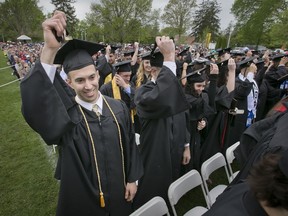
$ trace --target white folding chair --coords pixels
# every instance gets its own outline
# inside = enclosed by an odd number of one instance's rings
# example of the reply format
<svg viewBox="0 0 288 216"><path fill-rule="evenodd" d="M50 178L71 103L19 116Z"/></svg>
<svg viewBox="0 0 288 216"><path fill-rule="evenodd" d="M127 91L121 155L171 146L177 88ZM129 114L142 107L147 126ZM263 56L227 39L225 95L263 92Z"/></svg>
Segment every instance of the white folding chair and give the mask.
<svg viewBox="0 0 288 216"><path fill-rule="evenodd" d="M203 180L204 187L206 191L206 194L208 202L208 208L210 208L215 201L218 196L219 195L224 191L227 186L227 185L220 184L214 187L210 190L207 184L207 181L212 173L217 170L224 167L227 176L227 180L229 183L229 175L225 158L220 152L217 153L208 159L202 164L201 169L201 173Z"/></svg>
<svg viewBox="0 0 288 216"><path fill-rule="evenodd" d="M137 145L140 145L140 134L136 133L135 134L135 140Z"/></svg>
<svg viewBox="0 0 288 216"><path fill-rule="evenodd" d="M229 173L230 177L229 178L229 183L233 181L232 180L236 177L239 172L240 171L237 171L233 172L231 165L233 162L235 158L234 151L239 145L240 143L240 141L239 141L235 143L228 148L227 147L226 153L226 157Z"/></svg>
<svg viewBox="0 0 288 216"><path fill-rule="evenodd" d="M175 211L175 206L178 202L181 197L189 191L193 189L198 186L201 186L202 191L206 202L208 206L208 200L207 200L203 184L202 179L198 171L196 170L192 170L187 173L178 179L173 182L169 187L168 191L168 195L169 201L173 211L174 216L177 216L176 209ZM184 216L199 216L205 213L208 209L204 207L200 206L196 206L184 214Z"/></svg>
<svg viewBox="0 0 288 216"><path fill-rule="evenodd" d="M156 196L147 202L142 206L132 213L131 212L130 216L161 216L166 215L170 216L169 211L167 205L165 201L162 197Z"/></svg>

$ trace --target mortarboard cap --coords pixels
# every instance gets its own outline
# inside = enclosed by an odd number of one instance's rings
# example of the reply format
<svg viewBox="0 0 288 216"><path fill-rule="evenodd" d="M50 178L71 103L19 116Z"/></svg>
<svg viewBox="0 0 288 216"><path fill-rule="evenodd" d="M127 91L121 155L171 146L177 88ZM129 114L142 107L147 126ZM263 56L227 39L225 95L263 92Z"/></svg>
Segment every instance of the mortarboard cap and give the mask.
<svg viewBox="0 0 288 216"><path fill-rule="evenodd" d="M284 175L288 178L288 149L286 150L283 152L282 151L282 156L279 161L278 163L279 165L280 170L282 171Z"/></svg>
<svg viewBox="0 0 288 216"><path fill-rule="evenodd" d="M238 66L236 67L240 69L240 70L244 68L249 67L251 64L252 63L254 62L255 57L252 57L245 59L241 61L236 64Z"/></svg>
<svg viewBox="0 0 288 216"><path fill-rule="evenodd" d="M111 51L110 52L114 54L116 50L122 47L123 46L119 46L115 45L116 46L112 45L111 47Z"/></svg>
<svg viewBox="0 0 288 216"><path fill-rule="evenodd" d="M188 53L188 51L190 47L188 47L184 48L180 53L179 51L178 56L186 56Z"/></svg>
<svg viewBox="0 0 288 216"><path fill-rule="evenodd" d="M229 59L225 59L227 60L224 60L220 62L218 62L216 63L219 68L225 66L229 65L228 64Z"/></svg>
<svg viewBox="0 0 288 216"><path fill-rule="evenodd" d="M230 53L232 57L239 56L243 56L246 54L242 51L231 51Z"/></svg>
<svg viewBox="0 0 288 216"><path fill-rule="evenodd" d="M127 61L125 61L119 62L115 64L113 64L113 68L114 66L116 70L118 72L131 72L131 61L129 60Z"/></svg>
<svg viewBox="0 0 288 216"><path fill-rule="evenodd" d="M206 55L205 58L209 59L210 60L213 58L215 58L215 53L210 53Z"/></svg>
<svg viewBox="0 0 288 216"><path fill-rule="evenodd" d="M104 45L86 41L76 39L72 39L65 43L58 51L56 55L54 60L54 64L60 64L63 66L65 73L69 73L70 71L80 69L85 67L89 65L95 65L91 55L93 55L103 48L104 48Z"/></svg>
<svg viewBox="0 0 288 216"><path fill-rule="evenodd" d="M163 54L158 50L158 51L151 52L150 61L151 68L152 67L161 67L163 66L164 58Z"/></svg>
<svg viewBox="0 0 288 216"><path fill-rule="evenodd" d="M133 50L127 50L129 51L124 51L123 54L125 57L130 56L132 56L133 55L135 51Z"/></svg>
<svg viewBox="0 0 288 216"><path fill-rule="evenodd" d="M151 56L151 52L148 52L144 53L138 56L139 57L143 60L150 60Z"/></svg>
<svg viewBox="0 0 288 216"><path fill-rule="evenodd" d="M206 76L205 71L207 67L208 66L204 66L204 67L195 71L189 73L184 77L180 79L182 79L187 78L187 82L190 84L194 83L203 82L206 80ZM187 68L187 72L189 67L193 66L193 64L189 64Z"/></svg>
<svg viewBox="0 0 288 216"><path fill-rule="evenodd" d="M270 57L270 61L271 60L275 62L280 61L283 57L287 57L288 55L286 54L277 54L275 55Z"/></svg>
<svg viewBox="0 0 288 216"><path fill-rule="evenodd" d="M228 48L220 49L222 48L215 50L218 52L218 56L221 56L225 54L226 53L230 53L231 48L230 47Z"/></svg>

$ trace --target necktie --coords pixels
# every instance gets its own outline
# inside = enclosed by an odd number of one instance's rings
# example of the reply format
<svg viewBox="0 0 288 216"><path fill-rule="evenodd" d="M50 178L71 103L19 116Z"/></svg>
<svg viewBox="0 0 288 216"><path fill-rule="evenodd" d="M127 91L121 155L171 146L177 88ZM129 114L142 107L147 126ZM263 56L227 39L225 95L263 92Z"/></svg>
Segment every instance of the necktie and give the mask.
<svg viewBox="0 0 288 216"><path fill-rule="evenodd" d="M100 126L101 125L101 121L100 117L101 113L100 114L99 108L97 104L93 105L92 111L93 110L95 112L98 117L99 121Z"/></svg>

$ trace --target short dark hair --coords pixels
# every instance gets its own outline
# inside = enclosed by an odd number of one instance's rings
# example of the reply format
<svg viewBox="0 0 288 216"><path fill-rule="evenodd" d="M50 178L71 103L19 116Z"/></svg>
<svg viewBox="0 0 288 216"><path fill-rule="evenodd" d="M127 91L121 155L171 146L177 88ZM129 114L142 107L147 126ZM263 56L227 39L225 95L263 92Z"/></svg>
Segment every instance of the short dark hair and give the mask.
<svg viewBox="0 0 288 216"><path fill-rule="evenodd" d="M269 207L282 207L288 210L288 177L284 175L279 166L279 161L281 157L281 154L268 153L261 158L252 168L250 174L248 177L248 182L258 201L266 201L266 205Z"/></svg>

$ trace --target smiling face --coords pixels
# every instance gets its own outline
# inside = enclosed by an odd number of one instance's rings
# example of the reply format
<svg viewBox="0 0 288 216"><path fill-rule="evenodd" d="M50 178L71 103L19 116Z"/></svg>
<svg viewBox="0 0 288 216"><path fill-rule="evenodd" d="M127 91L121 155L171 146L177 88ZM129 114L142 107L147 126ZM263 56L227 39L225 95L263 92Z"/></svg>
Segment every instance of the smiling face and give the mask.
<svg viewBox="0 0 288 216"><path fill-rule="evenodd" d="M68 73L68 77L67 82L75 91L78 97L82 100L86 102L92 103L96 102L99 96L98 92L99 86L98 82L99 80L99 74L94 65L90 65L83 68L76 70L71 71Z"/></svg>
<svg viewBox="0 0 288 216"><path fill-rule="evenodd" d="M194 83L194 90L195 92L198 96L201 95L201 94L203 91L205 87L205 80L204 82L200 82Z"/></svg>
<svg viewBox="0 0 288 216"><path fill-rule="evenodd" d="M150 73L151 71L151 69L150 60L145 60L141 61L143 62L143 67L144 71Z"/></svg>

